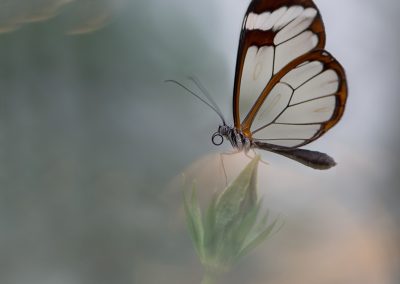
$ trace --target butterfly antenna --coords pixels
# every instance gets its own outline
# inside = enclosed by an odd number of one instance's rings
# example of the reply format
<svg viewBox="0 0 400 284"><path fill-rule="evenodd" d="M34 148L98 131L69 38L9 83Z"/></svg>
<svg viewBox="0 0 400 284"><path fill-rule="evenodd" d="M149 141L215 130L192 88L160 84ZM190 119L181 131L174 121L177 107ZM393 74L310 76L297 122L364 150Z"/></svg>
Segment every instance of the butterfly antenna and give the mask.
<svg viewBox="0 0 400 284"><path fill-rule="evenodd" d="M194 76L191 76L187 78L192 81L204 95L214 107L217 112L218 110L219 115L223 118L223 114L221 110L213 99L209 92L207 90L202 84L199 79ZM222 120L225 122L225 119Z"/></svg>
<svg viewBox="0 0 400 284"><path fill-rule="evenodd" d="M224 125L226 125L225 119L224 118L218 107L217 107L213 105L208 102L191 90L182 84L175 80L167 80L164 82L169 83L173 83L179 86L204 103L216 112L217 114L221 119Z"/></svg>

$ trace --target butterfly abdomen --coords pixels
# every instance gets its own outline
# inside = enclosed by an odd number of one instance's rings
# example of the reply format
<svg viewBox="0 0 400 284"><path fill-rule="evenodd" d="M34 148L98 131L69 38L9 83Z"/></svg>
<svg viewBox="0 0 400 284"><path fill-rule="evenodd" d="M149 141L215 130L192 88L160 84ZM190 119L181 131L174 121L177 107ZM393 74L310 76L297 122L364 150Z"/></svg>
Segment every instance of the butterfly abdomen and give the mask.
<svg viewBox="0 0 400 284"><path fill-rule="evenodd" d="M258 142L254 142L254 146L258 148L282 155L286 157L301 163L305 165L314 169L324 170L335 166L336 164L333 158L326 154L321 152L302 149L293 148L279 147L266 143Z"/></svg>

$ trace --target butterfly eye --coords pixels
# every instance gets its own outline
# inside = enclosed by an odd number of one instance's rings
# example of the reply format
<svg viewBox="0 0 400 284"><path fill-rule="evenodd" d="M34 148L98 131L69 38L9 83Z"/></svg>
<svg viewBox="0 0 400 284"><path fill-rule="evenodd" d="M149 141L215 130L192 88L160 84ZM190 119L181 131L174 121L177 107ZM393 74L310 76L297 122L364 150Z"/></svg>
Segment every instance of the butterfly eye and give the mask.
<svg viewBox="0 0 400 284"><path fill-rule="evenodd" d="M224 139L222 135L218 132L215 132L212 137L212 143L217 146L219 146L223 144Z"/></svg>

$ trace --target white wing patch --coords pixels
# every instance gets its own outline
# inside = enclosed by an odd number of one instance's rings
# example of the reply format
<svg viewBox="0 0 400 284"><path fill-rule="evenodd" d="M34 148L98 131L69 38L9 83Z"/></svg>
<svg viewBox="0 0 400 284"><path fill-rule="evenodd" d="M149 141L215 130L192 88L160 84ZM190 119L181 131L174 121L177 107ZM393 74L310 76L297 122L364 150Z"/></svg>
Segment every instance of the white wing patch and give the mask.
<svg viewBox="0 0 400 284"><path fill-rule="evenodd" d="M287 7L282 7L272 12L265 12L261 14L250 13L246 21L246 29L249 30L260 30L264 31L272 29L274 26L281 18L286 12L287 11Z"/></svg>
<svg viewBox="0 0 400 284"><path fill-rule="evenodd" d="M285 6L271 12L266 12L258 14L250 12L245 22L245 28L248 30L255 30L266 31L271 30L276 33L277 33L274 39L274 44L277 45L294 37L309 28L318 13L316 9L310 8L305 9L301 6L296 5L289 8Z"/></svg>
<svg viewBox="0 0 400 284"><path fill-rule="evenodd" d="M280 20L276 22L273 28L273 31L277 31L282 29L284 27L289 23L301 15L301 14L304 10L305 9L301 6L290 6L292 7L288 8L284 15L280 18Z"/></svg>
<svg viewBox="0 0 400 284"><path fill-rule="evenodd" d="M289 40L289 39L294 37L309 28L312 23L317 15L317 10L313 8L308 8L304 10L303 10L301 14L299 15L281 29L275 37L274 40L274 45L278 45L285 41Z"/></svg>
<svg viewBox="0 0 400 284"><path fill-rule="evenodd" d="M307 21L303 24L303 20L308 19L313 20L317 13L316 9L310 8L304 9L302 6L297 5L289 7L284 6L274 11L270 12L266 12L258 14L251 12L248 16L246 20L245 26L247 30L259 30L263 31L272 30L276 32L289 25L289 23L296 22L296 25L301 22L304 26L307 22ZM309 26L307 26L303 30L304 30ZM297 34L301 32L301 29Z"/></svg>

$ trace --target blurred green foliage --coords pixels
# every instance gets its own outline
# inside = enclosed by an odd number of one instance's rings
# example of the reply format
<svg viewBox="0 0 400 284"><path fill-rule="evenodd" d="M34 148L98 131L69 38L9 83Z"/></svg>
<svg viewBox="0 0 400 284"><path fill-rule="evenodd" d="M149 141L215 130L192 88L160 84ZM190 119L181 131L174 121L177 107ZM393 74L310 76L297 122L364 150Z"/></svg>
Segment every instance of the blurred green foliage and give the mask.
<svg viewBox="0 0 400 284"><path fill-rule="evenodd" d="M205 269L205 279L202 283L212 283L214 277L228 271L239 259L265 240L273 231L277 224L277 219L268 225L269 217L268 212L265 214L261 207L261 201L257 195L257 171L258 163L260 158L257 157L252 160L233 182L220 193L214 195L204 214L203 215L197 199L195 186L190 195L186 192L184 200L187 223L188 228L196 250L201 262Z"/></svg>

